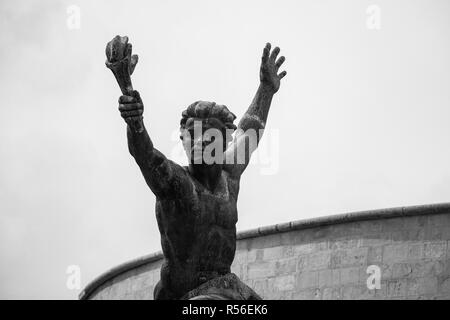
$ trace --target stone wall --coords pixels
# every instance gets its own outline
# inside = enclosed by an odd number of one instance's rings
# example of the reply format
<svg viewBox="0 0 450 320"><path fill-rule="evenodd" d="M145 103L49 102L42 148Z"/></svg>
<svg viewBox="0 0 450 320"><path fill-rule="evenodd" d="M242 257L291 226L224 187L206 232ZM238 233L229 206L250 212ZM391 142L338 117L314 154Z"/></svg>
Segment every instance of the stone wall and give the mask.
<svg viewBox="0 0 450 320"><path fill-rule="evenodd" d="M237 251L231 270L265 299L450 299L450 204L433 205L376 210L294 222L259 228L238 234ZM156 253L124 264L111 270L90 283L80 295L80 299L153 299L153 287L159 279L159 271L162 261L162 253ZM370 265L380 269L380 288L368 289L367 280L370 275L367 270Z"/></svg>

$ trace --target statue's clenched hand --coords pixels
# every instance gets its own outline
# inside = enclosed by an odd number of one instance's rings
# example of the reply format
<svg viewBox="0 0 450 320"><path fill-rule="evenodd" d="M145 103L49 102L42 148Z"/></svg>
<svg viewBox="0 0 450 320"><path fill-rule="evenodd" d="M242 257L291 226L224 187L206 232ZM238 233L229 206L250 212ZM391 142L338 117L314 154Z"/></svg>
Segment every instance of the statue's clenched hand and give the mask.
<svg viewBox="0 0 450 320"><path fill-rule="evenodd" d="M262 60L260 70L260 80L262 84L268 87L274 91L272 92L277 92L280 86L280 81L287 73L286 71L282 71L282 72L278 74L279 69L285 60L284 55L277 59L277 57L280 51L280 47L276 47L270 52L271 48L271 44L267 43L263 51Z"/></svg>
<svg viewBox="0 0 450 320"><path fill-rule="evenodd" d="M121 115L129 126L133 128L137 128L141 124L143 120L143 113L144 107L140 95L138 91L135 90L131 92L131 95L124 95L120 96L119 101L119 110Z"/></svg>

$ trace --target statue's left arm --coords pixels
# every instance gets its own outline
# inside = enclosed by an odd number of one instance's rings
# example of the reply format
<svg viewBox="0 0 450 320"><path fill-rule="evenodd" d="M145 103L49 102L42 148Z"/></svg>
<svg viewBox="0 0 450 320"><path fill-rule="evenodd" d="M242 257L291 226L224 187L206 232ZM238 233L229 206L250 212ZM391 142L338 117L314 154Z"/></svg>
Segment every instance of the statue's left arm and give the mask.
<svg viewBox="0 0 450 320"><path fill-rule="evenodd" d="M225 152L225 162L224 169L228 171L232 176L239 177L243 172L249 163L251 155L256 149L264 131L267 119L273 96L279 89L281 79L287 74L285 70L278 74L278 70L285 60L284 56L277 58L280 51L279 47L275 47L271 53L271 46L268 42L263 51L260 70L260 83L254 98L248 109L240 121L234 139Z"/></svg>

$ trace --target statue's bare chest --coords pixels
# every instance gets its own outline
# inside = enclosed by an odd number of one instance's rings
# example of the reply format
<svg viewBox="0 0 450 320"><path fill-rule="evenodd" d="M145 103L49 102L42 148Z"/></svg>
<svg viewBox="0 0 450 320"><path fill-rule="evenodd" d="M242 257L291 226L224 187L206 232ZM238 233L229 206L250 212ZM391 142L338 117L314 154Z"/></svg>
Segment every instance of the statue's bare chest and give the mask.
<svg viewBox="0 0 450 320"><path fill-rule="evenodd" d="M238 182L231 180L224 172L216 188L212 191L207 189L198 181L190 175L186 175L181 187L184 191L181 197L169 199L161 199L157 201L156 208L156 214L160 230L166 230L169 234L176 233L174 234L198 232L203 228L209 229L213 228L234 229L238 218L237 213L237 208Z"/></svg>
<svg viewBox="0 0 450 320"><path fill-rule="evenodd" d="M193 193L191 212L194 215L196 223L200 225L214 225L226 228L233 228L237 221L237 193L232 183L224 175L214 191L208 190L192 178Z"/></svg>

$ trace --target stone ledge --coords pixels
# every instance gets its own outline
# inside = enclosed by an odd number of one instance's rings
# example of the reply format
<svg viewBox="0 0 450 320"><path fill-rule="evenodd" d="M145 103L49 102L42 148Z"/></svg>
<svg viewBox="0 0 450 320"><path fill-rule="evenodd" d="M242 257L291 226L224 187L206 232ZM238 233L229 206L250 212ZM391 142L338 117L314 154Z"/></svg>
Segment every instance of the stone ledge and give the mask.
<svg viewBox="0 0 450 320"><path fill-rule="evenodd" d="M383 209L363 211L329 216L303 220L300 220L268 226L265 226L254 229L238 232L237 237L238 240L257 237L286 232L320 227L325 226L361 221L387 219L402 217L425 215L450 214L450 203L441 203L439 204L434 204ZM117 266L102 274L89 283L79 295L80 300L88 299L92 293L107 281L123 273L149 263L163 259L163 253L159 251L124 263Z"/></svg>
<svg viewBox="0 0 450 320"><path fill-rule="evenodd" d="M254 229L244 231L237 233L237 240L268 235L276 233L307 229L339 224L361 221L387 219L401 217L424 215L446 214L450 214L450 203L440 203L438 204L423 205L371 210L354 212L309 219L298 220L287 223L283 223L269 226L265 226Z"/></svg>
<svg viewBox="0 0 450 320"><path fill-rule="evenodd" d="M131 260L121 264L117 266L112 268L104 273L100 275L89 283L79 295L79 300L84 300L88 299L91 294L98 288L102 285L109 280L114 278L119 275L133 269L135 269L143 265L162 259L164 254L160 251Z"/></svg>

